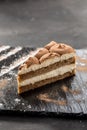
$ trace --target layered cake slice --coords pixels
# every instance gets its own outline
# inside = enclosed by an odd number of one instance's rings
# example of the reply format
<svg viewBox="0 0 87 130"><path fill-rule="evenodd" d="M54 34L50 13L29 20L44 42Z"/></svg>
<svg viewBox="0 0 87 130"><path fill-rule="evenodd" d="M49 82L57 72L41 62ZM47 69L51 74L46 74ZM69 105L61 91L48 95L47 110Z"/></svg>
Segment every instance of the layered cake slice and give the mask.
<svg viewBox="0 0 87 130"><path fill-rule="evenodd" d="M75 70L76 66L75 64L76 54L74 49L70 46L66 44L62 43L57 43L53 41L51 42L42 48L37 51L34 55L29 57L28 60L19 67L17 79L18 83L18 93L20 94L22 93L45 85L65 78L71 76L75 74Z"/></svg>

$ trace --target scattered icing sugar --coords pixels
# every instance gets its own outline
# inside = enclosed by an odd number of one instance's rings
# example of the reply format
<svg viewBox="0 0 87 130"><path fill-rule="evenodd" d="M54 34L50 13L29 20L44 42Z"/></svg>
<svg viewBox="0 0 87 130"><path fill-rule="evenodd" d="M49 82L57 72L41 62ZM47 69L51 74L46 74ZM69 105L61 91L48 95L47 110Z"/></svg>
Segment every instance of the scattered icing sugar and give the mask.
<svg viewBox="0 0 87 130"><path fill-rule="evenodd" d="M17 98L13 100L17 103L21 102L20 101L20 100L21 99Z"/></svg>
<svg viewBox="0 0 87 130"><path fill-rule="evenodd" d="M4 107L4 106L1 102L0 104L0 109L3 109Z"/></svg>
<svg viewBox="0 0 87 130"><path fill-rule="evenodd" d="M29 103L28 108L31 109L31 105Z"/></svg>

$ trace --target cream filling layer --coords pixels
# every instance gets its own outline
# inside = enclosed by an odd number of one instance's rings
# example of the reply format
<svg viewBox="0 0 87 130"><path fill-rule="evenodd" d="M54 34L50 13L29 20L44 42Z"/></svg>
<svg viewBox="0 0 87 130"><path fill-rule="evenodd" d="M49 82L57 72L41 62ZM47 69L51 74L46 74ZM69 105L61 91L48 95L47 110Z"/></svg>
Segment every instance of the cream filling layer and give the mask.
<svg viewBox="0 0 87 130"><path fill-rule="evenodd" d="M57 62L63 61L64 60L68 60L68 59L73 57L77 55L74 53L67 53L69 54L64 54L60 57L57 57L48 59L40 64L35 64L29 67L30 68L23 67L22 70L19 70L18 75L21 75L27 73L31 71L35 71L44 67L46 67Z"/></svg>
<svg viewBox="0 0 87 130"><path fill-rule="evenodd" d="M75 68L76 67L75 64L72 64L64 66L61 67L46 73L33 77L29 79L27 79L19 83L20 88L22 86L24 86L29 84L33 84L39 81L40 81L54 77L59 76L57 75L62 75L68 72L72 72Z"/></svg>

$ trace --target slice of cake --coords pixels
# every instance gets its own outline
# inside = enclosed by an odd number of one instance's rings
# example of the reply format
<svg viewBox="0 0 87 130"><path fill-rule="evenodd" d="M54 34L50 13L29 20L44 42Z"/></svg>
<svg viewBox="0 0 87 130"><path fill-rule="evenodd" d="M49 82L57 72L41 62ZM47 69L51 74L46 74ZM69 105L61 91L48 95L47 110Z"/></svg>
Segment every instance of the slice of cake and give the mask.
<svg viewBox="0 0 87 130"><path fill-rule="evenodd" d="M70 46L66 44L62 43L57 43L53 41L52 41L43 48L39 49L33 56L28 58L28 60L19 67L17 80L18 82L18 93L20 94L22 93L42 86L56 81L71 76L75 74L75 70L76 66L75 64L76 54L74 49Z"/></svg>

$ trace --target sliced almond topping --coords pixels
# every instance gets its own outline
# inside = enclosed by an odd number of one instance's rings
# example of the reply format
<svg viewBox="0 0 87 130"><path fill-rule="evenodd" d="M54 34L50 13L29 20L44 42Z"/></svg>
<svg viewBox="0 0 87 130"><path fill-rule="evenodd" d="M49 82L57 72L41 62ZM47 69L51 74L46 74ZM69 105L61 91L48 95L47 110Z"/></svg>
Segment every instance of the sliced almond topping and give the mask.
<svg viewBox="0 0 87 130"><path fill-rule="evenodd" d="M45 48L49 50L52 46L57 45L59 45L54 41L52 41L46 45Z"/></svg>
<svg viewBox="0 0 87 130"><path fill-rule="evenodd" d="M42 48L42 50L41 48L35 56L36 57L39 59L45 54L47 54L49 52L46 48Z"/></svg>
<svg viewBox="0 0 87 130"><path fill-rule="evenodd" d="M49 59L56 56L59 57L60 55L56 53L48 53L44 55L40 58L40 63L41 63L47 59Z"/></svg>
<svg viewBox="0 0 87 130"><path fill-rule="evenodd" d="M29 57L29 59L25 62L27 66L28 67L34 64L39 64L39 60L35 57Z"/></svg>

